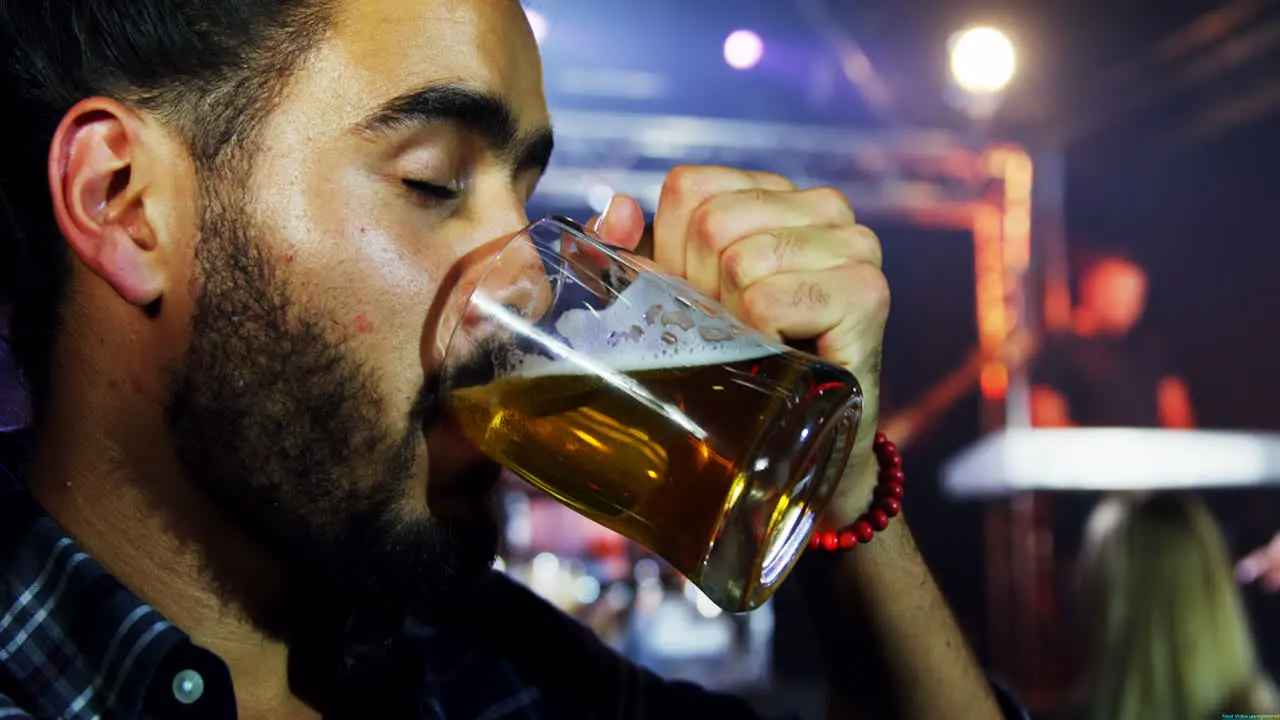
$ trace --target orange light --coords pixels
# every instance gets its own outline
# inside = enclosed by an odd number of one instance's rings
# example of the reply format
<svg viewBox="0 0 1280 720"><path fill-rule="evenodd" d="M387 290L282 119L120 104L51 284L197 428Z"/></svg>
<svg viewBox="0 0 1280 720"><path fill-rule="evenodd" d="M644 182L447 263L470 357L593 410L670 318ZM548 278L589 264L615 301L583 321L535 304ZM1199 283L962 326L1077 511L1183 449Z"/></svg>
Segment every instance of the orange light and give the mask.
<svg viewBox="0 0 1280 720"><path fill-rule="evenodd" d="M1058 282L1047 287L1045 294L1044 307L1045 322L1048 329L1056 331L1063 331L1071 326L1072 303L1069 289Z"/></svg>
<svg viewBox="0 0 1280 720"><path fill-rule="evenodd" d="M976 290L977 312L981 346L991 354L1003 341L1008 332L1005 291L1005 270L1001 253L1001 230L1002 218L999 208L989 205L983 205L978 208L974 218L975 264L977 269Z"/></svg>
<svg viewBox="0 0 1280 720"><path fill-rule="evenodd" d="M983 396L989 399L996 399L1004 397L1007 393L1009 382L1009 376L1007 368L1001 363L989 363L983 368L980 378L980 386Z"/></svg>

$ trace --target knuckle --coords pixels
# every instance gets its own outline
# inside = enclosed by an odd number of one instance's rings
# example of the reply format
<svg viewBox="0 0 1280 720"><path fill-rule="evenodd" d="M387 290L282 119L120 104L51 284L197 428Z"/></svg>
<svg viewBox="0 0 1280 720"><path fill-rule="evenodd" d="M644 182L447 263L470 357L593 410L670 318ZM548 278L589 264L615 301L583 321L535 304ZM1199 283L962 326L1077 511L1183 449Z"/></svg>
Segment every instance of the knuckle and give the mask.
<svg viewBox="0 0 1280 720"><path fill-rule="evenodd" d="M775 310L778 304L768 288L757 286L745 290L741 299L741 319L749 325L758 329L770 327Z"/></svg>
<svg viewBox="0 0 1280 720"><path fill-rule="evenodd" d="M807 191L817 204L820 209L834 218L850 222L854 220L854 213L844 193L832 186L819 186Z"/></svg>
<svg viewBox="0 0 1280 720"><path fill-rule="evenodd" d="M761 182L771 187L781 190L794 190L796 185L788 178L779 174L767 171L761 171L759 176Z"/></svg>
<svg viewBox="0 0 1280 720"><path fill-rule="evenodd" d="M874 265L878 268L883 265L883 249L880 239L871 229L863 225L853 225L846 230L849 234L852 246L857 252L859 258Z"/></svg>
<svg viewBox="0 0 1280 720"><path fill-rule="evenodd" d="M820 282L803 282L796 285L793 290L790 304L797 309L811 309L824 307L830 304L831 294Z"/></svg>
<svg viewBox="0 0 1280 720"><path fill-rule="evenodd" d="M695 187L698 173L698 167L691 165L677 165L669 172L668 179L668 184L676 189L685 190Z"/></svg>
<svg viewBox="0 0 1280 720"><path fill-rule="evenodd" d="M761 187L752 187L742 191L745 200L755 205L768 205L772 197L772 193L766 189Z"/></svg>
<svg viewBox="0 0 1280 720"><path fill-rule="evenodd" d="M669 171L660 194L660 199L665 202L671 201L682 197L691 195L697 192L698 182L698 167L687 165L679 165Z"/></svg>
<svg viewBox="0 0 1280 720"><path fill-rule="evenodd" d="M731 286L738 288L745 288L754 278L758 277L757 263L754 259L752 254L741 243L730 247L723 252L722 259L722 273Z"/></svg>
<svg viewBox="0 0 1280 720"><path fill-rule="evenodd" d="M859 279L859 287L865 298L870 309L878 314L887 315L891 305L891 291L888 279L883 272L877 271L864 273L863 277Z"/></svg>
<svg viewBox="0 0 1280 720"><path fill-rule="evenodd" d="M714 252L718 251L725 225L723 214L719 212L714 203L708 202L698 207L693 213L690 219L690 240L701 247Z"/></svg>
<svg viewBox="0 0 1280 720"><path fill-rule="evenodd" d="M787 267L795 255L802 250L806 242L805 236L796 229L785 228L771 230L767 235L769 239L773 257L778 267Z"/></svg>

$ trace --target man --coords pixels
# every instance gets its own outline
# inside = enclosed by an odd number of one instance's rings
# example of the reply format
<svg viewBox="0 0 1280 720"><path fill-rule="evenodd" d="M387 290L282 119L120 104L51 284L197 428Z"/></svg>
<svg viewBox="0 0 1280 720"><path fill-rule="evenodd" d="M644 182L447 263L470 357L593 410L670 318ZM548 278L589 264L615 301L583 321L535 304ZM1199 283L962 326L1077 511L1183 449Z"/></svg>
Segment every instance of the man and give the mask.
<svg viewBox="0 0 1280 720"><path fill-rule="evenodd" d="M1032 420L1039 427L1106 426L1189 428L1195 426L1193 407L1186 384L1171 368L1159 343L1137 327L1146 310L1148 279L1141 267L1120 255L1102 255L1087 265L1079 281L1079 303L1073 315L1071 334L1051 344L1035 367L1036 383L1032 391Z"/></svg>
<svg viewBox="0 0 1280 720"><path fill-rule="evenodd" d="M499 242L526 224L524 208L549 158L551 139L535 41L518 3L502 0L89 0L72 7L50 0L0 0L7 70L4 112L21 135L5 143L2 182L16 216L0 262L14 305L14 349L33 393L37 435L16 493L0 505L0 716L269 718L736 717L748 712L733 700L657 680L609 655L588 633L488 571L497 537L488 502L498 469L453 434L427 388L440 362L435 311L443 297L476 275ZM854 370L868 394L864 430L833 513L848 523L867 507L877 472L870 457L880 341L889 302L876 240L834 191L800 191L778 176L718 168L679 168L668 178L654 226L657 262L717 297L763 331L793 340L814 339L823 355ZM872 544L803 569L810 605L827 641L834 713L844 717L996 717L1001 712L900 519ZM637 242L644 222L635 201L620 197L598 223L600 233L623 246Z"/></svg>

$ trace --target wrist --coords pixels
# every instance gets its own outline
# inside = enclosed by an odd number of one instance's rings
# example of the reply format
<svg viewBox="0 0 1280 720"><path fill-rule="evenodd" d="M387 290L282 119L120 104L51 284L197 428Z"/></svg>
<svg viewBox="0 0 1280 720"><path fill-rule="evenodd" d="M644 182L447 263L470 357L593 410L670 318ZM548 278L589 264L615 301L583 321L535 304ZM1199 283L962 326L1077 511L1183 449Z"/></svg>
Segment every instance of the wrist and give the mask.
<svg viewBox="0 0 1280 720"><path fill-rule="evenodd" d="M830 552L850 550L872 542L876 535L887 530L891 520L901 514L904 476L901 457L895 445L881 432L874 435L873 450L874 464L863 462L862 472L874 472L874 479L857 478L851 491L837 497L809 542L812 549Z"/></svg>
<svg viewBox="0 0 1280 720"><path fill-rule="evenodd" d="M878 464L873 454L854 469L843 481L851 487L849 491L839 493L830 505L824 517L824 527L841 528L851 526L860 517L872 508L879 471Z"/></svg>

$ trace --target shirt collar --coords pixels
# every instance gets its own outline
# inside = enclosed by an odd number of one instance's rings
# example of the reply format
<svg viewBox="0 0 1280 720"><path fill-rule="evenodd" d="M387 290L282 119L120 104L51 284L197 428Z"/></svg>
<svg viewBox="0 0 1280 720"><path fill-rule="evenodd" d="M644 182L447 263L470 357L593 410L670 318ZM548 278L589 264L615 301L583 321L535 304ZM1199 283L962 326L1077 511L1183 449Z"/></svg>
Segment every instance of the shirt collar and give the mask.
<svg viewBox="0 0 1280 720"><path fill-rule="evenodd" d="M17 696L13 699L40 717L174 717L164 706L177 702L186 717L234 717L234 697L227 668L217 657L193 644L186 635L116 581L20 490L0 484L0 687Z"/></svg>
<svg viewBox="0 0 1280 720"><path fill-rule="evenodd" d="M213 720L235 717L234 687L227 667L217 656L193 643L188 636L121 584L73 541L26 493L0 463L0 702L5 693L40 717L206 718ZM341 716L360 716L359 710L343 707L347 701L375 699L401 711L421 703L428 645L439 646L443 642L430 633L408 633L391 637L369 631L353 620L332 623L333 632L304 633L305 641L290 672L315 703ZM446 667L437 674L448 676L452 651L435 656ZM200 687L193 703L183 688Z"/></svg>

